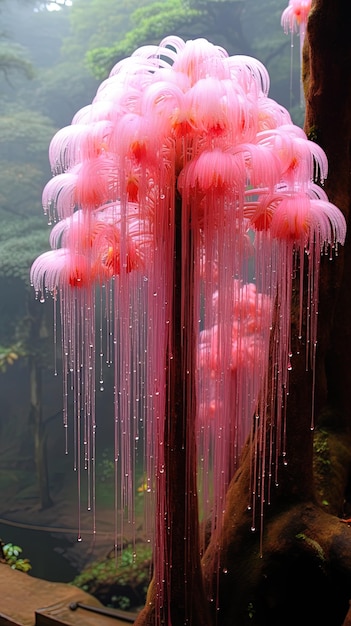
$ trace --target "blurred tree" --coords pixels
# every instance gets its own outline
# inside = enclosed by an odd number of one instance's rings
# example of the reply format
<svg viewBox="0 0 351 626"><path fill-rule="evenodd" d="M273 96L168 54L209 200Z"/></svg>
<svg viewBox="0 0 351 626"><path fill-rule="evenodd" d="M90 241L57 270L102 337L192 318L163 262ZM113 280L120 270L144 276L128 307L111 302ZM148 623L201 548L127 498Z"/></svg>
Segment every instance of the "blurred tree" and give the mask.
<svg viewBox="0 0 351 626"><path fill-rule="evenodd" d="M32 66L24 56L24 52L20 47L13 44L9 46L8 44L3 41L0 44L0 70L3 76L10 82L10 75L15 71L21 72L28 78L33 77L33 70Z"/></svg>
<svg viewBox="0 0 351 626"><path fill-rule="evenodd" d="M6 11L3 11L2 20L4 27L6 28L7 38L21 45L27 58L32 63L35 68L35 75L37 75L39 69L53 66L57 61L62 43L63 38L69 33L69 29L70 11L68 7L64 10L56 12L52 12L45 10L35 10L36 3L35 0L15 0L11 2L5 0ZM18 82L14 83L17 87Z"/></svg>
<svg viewBox="0 0 351 626"><path fill-rule="evenodd" d="M24 80L19 76L12 76L11 85L3 84L2 98L8 102L13 102L14 98L18 102L25 101L28 107L47 115L57 126L63 126L70 122L74 111L86 102L86 94L90 95L92 91L88 84L95 86L96 82L83 66L82 61L74 62L64 62L61 67L61 50L63 39L69 32L69 9L56 12L44 10L33 11L34 2L28 2L23 6L16 2L9 7L4 16L7 31L11 37L19 43L26 52L26 56L35 68L33 79L29 82ZM47 167L47 158L43 155L42 167Z"/></svg>
<svg viewBox="0 0 351 626"><path fill-rule="evenodd" d="M24 49L10 40L7 31L3 29L0 34L0 72L5 79L9 81L14 72L19 72L28 78L33 78L33 68L30 62L26 58ZM3 16L5 10L5 14L9 9L9 5L7 4L7 0L0 0L0 14ZM27 0L23 0L24 4Z"/></svg>
<svg viewBox="0 0 351 626"><path fill-rule="evenodd" d="M47 471L45 430L43 421L41 379L43 367L46 367L47 321L49 311L45 312L38 302L34 301L29 282L29 268L36 255L47 247L48 232L41 214L40 202L42 189L49 172L47 164L47 147L55 128L49 119L36 112L2 103L0 107L0 215L2 226L0 234L0 285L6 297L2 299L0 310L1 327L0 342L4 356L3 365L8 366L16 360L11 354L17 357L25 357L28 363L30 398L30 421L34 436L35 462L38 480L40 505L43 509L51 504Z"/></svg>
<svg viewBox="0 0 351 626"><path fill-rule="evenodd" d="M102 46L111 46L124 37L126 33L132 28L133 24L130 18L131 14L139 7L149 5L151 0L122 0L117 3L113 0L75 0L70 11L70 20L71 30L63 42L63 54L65 58L83 59L86 52L94 48Z"/></svg>

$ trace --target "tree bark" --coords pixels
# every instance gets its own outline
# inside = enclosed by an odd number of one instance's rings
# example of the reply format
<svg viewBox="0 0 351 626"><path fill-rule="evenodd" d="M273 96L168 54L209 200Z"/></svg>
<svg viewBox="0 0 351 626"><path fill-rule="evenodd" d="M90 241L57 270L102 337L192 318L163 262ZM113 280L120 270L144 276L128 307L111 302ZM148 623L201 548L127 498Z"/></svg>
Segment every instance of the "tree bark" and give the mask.
<svg viewBox="0 0 351 626"><path fill-rule="evenodd" d="M197 468L195 422L196 408L195 375L196 367L193 294L193 276L194 264L191 227L188 223L184 229L182 222L187 217L182 210L181 200L177 198L176 206L173 308L171 336L173 340L172 358L167 358L166 369L167 388L166 392L165 445L165 470L166 490L164 506L157 498L156 513L156 541L164 550L164 563L169 567L164 581L158 581L158 571L154 576L149 589L146 605L136 621L136 626L153 626L161 624L168 626L208 626L209 618L203 583L200 555L196 474ZM158 601L158 584L162 586L162 607ZM188 241L182 240L183 232L188 232Z"/></svg>
<svg viewBox="0 0 351 626"><path fill-rule="evenodd" d="M317 392L320 400L318 427L326 432L334 451L333 466L339 469L338 474L343 483L339 484L339 502L335 501L329 512L341 515L351 468L351 447L347 457L342 442L351 442L351 424L349 406L349 391L351 383L351 327L349 321L349 314L351 302L351 240L350 236L351 172L351 45L349 35L351 23L351 5L341 0L315 0L308 23L307 40L304 57L304 78L306 102L305 130L308 136L318 142L325 151L329 162L329 171L325 186L329 199L343 211L348 224L348 232L345 245L338 252L338 257L330 263L327 257L322 258L321 273L317 376ZM325 500L332 501L333 497L330 489ZM341 454L343 471L337 464ZM330 487L335 489L335 482L330 480Z"/></svg>
<svg viewBox="0 0 351 626"><path fill-rule="evenodd" d="M311 372L305 372L304 347L297 340L297 303L293 302L292 336L293 340L293 355L287 410L287 466L279 467L279 488L273 488L270 505L265 508L262 549L258 537L250 531L251 515L247 508L250 473L253 455L248 444L242 463L229 488L223 529L220 537L212 537L203 561L207 583L219 606L218 621L221 625L288 626L298 623L302 626L321 623L336 626L342 623L347 613L351 594L351 563L348 556L351 549L351 529L335 516L342 515L344 502L348 497L351 462L349 392L351 384L351 326L349 320L351 300L351 246L349 233L345 245L331 261L327 255L321 258L318 339L315 378L315 405L316 425L315 434L311 430L311 402L314 385ZM351 4L341 0L315 0L308 23L304 54L304 84L306 100L306 134L325 150L329 163L329 174L324 187L330 201L340 208L349 222L351 194L350 160L351 120ZM219 552L221 566L217 577L212 568ZM319 463L313 462L319 454ZM324 439L316 439L322 433Z"/></svg>
<svg viewBox="0 0 351 626"><path fill-rule="evenodd" d="M42 368L39 355L34 352L28 358L30 389L30 414L34 432L34 453L38 487L40 508L44 509L48 508L53 504L50 495L48 471L47 446L45 427L43 419L42 394ZM29 313L30 317L29 330L30 337L29 339L31 346L37 346L41 333L41 329L43 321L43 315L41 311L39 315L33 308L41 305L35 300L32 306L28 305L30 309Z"/></svg>

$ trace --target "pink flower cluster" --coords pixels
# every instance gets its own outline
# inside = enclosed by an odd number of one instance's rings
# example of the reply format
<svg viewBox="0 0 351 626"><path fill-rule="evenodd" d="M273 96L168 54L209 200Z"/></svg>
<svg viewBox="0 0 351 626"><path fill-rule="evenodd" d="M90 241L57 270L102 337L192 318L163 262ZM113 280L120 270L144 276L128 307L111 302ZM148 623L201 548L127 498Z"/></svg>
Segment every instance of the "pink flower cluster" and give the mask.
<svg viewBox="0 0 351 626"><path fill-rule="evenodd" d="M242 198L242 218L248 218L247 226L259 230L271 228L274 237L308 242L319 230L328 243L344 239L345 227L342 217L328 202L324 193L310 184L316 170L322 182L327 173L325 154L317 145L309 141L301 129L293 125L286 110L268 97L269 79L266 69L255 59L239 56L229 57L225 51L203 39L184 42L176 37L167 37L160 45L140 48L131 57L118 63L99 88L93 102L75 115L71 125L60 130L51 141L49 156L54 175L43 191L43 204L50 221L65 219L65 232L71 229L71 234L61 239L52 236L52 244L60 246L33 263L31 278L36 292L67 284L75 287L106 280L122 271L145 267L147 250L151 258L156 224L164 219L169 200L160 203L160 198L180 192L184 202L191 206L192 220L201 230L210 203L214 227L228 221L228 209L240 214L234 198ZM295 2L290 2L289 11L294 16L307 10L307 3L300 2L299 12Z"/></svg>

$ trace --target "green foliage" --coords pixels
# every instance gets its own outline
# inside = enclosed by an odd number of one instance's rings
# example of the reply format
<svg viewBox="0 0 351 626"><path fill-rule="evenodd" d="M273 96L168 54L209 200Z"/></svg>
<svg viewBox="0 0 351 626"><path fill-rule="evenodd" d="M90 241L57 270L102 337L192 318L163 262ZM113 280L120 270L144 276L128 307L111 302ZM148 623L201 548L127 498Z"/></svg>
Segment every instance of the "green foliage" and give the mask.
<svg viewBox="0 0 351 626"><path fill-rule="evenodd" d="M60 128L70 123L75 112L92 101L97 89L98 83L86 66L84 62L84 55L76 61L72 63L72 59L63 60L58 60L55 66L55 71L51 68L46 68L40 71L37 81L35 81L31 105L39 107L42 112L51 118L55 125ZM47 163L47 154L45 154L46 161Z"/></svg>
<svg viewBox="0 0 351 626"><path fill-rule="evenodd" d="M41 193L49 173L47 161L47 153L49 142L54 132L54 128L50 120L39 113L14 106L11 112L7 106L0 117L0 216L2 227L0 233L0 277L9 277L18 278L29 284L29 268L36 256L48 248L48 231L41 206Z"/></svg>
<svg viewBox="0 0 351 626"><path fill-rule="evenodd" d="M158 43L160 39L168 34L172 34L181 28L183 24L192 24L194 20L203 14L199 9L190 8L183 0L169 0L166 2L154 2L150 5L136 9L130 18L137 27L131 32L135 33L139 32L141 36L146 36L149 29L155 29L157 36L157 41L154 43ZM126 39L129 39L127 34Z"/></svg>
<svg viewBox="0 0 351 626"><path fill-rule="evenodd" d="M0 210L0 218L2 221L2 228L0 234L0 277L7 277L13 279L19 279L29 286L29 270L36 256L48 249L48 230L43 217L35 217L15 216L11 219Z"/></svg>
<svg viewBox="0 0 351 626"><path fill-rule="evenodd" d="M29 560L21 558L22 548L18 546L11 543L3 544L2 543L1 547L5 562L7 564L13 569L19 570L23 572L29 572L32 568Z"/></svg>
<svg viewBox="0 0 351 626"><path fill-rule="evenodd" d="M71 33L65 38L62 53L62 58L72 61L72 58L81 61L88 50L105 46L113 46L118 40L122 39L131 28L130 15L135 9L148 3L147 0L119 0L117 4L115 0L75 0L70 11L70 17Z"/></svg>
<svg viewBox="0 0 351 626"><path fill-rule="evenodd" d="M316 429L314 436L313 444L314 452L314 460L316 471L321 475L330 476L331 466L330 453L328 439L328 432L323 429Z"/></svg>
<svg viewBox="0 0 351 626"><path fill-rule="evenodd" d="M48 146L55 129L49 119L37 112L14 106L12 111L6 106L0 116L0 216L2 227L0 233L0 277L18 278L29 285L29 269L36 256L47 249L49 232L41 206L41 193L49 174L47 154Z"/></svg>
<svg viewBox="0 0 351 626"><path fill-rule="evenodd" d="M112 45L107 41L89 48L86 54L86 62L94 76L100 80L105 78L113 67L119 60L128 56L137 48L146 44L157 44L166 36L170 34L179 36L186 40L204 37L226 48L230 54L245 54L254 56L261 60L274 78L272 96L287 108L299 102L299 89L297 76L298 68L298 56L295 60L293 90L290 90L290 38L284 33L280 23L282 11L286 6L285 0L267 0L260 2L253 0L157 0L135 9L130 17L129 30ZM115 13L117 9L112 9L111 19Z"/></svg>
<svg viewBox="0 0 351 626"><path fill-rule="evenodd" d="M333 483L333 477L335 469L332 459L332 452L329 439L333 442L333 438L328 430L321 427L314 430L313 445L313 466L315 478L316 488L321 504L325 507L329 508L330 504L333 506L333 500L332 493L328 490ZM340 462L342 463L342 457L340 457Z"/></svg>
<svg viewBox="0 0 351 626"><path fill-rule="evenodd" d="M304 534L305 533L300 533L296 535L296 538L306 543L306 544L314 553L318 560L324 563L326 559L325 556L323 549L318 542Z"/></svg>
<svg viewBox="0 0 351 626"><path fill-rule="evenodd" d="M86 57L88 65L94 75L100 79L104 78L109 72L117 61L129 55L138 47L147 44L157 44L163 37L175 33L181 33L186 26L191 32L191 27L195 20L199 18L202 14L199 10L187 7L182 0L170 0L163 2L157 2L144 8L139 8L132 14L131 19L133 23L137 24L135 28L126 34L126 36L117 44L111 47L102 47L88 52Z"/></svg>
<svg viewBox="0 0 351 626"><path fill-rule="evenodd" d="M69 33L69 18L70 10L65 10L54 12L33 10L33 1L29 0L25 4L22 0L21 5L15 0L8 0L6 11L2 20L6 27L6 33L9 39L18 42L25 51L25 58L33 64L35 76L38 76L38 69L45 67L53 67L59 56L61 46L63 37ZM28 85L28 81L23 81L23 74L22 76L22 83ZM19 84L17 79L15 85Z"/></svg>
<svg viewBox="0 0 351 626"><path fill-rule="evenodd" d="M8 368L12 365L21 357L26 356L25 349L18 343L8 347L4 347L0 345L0 373L5 373Z"/></svg>
<svg viewBox="0 0 351 626"><path fill-rule="evenodd" d="M247 609L248 611L248 615L250 619L253 619L255 615L256 610L255 612L254 604L251 602L249 602L248 605Z"/></svg>
<svg viewBox="0 0 351 626"><path fill-rule="evenodd" d="M10 110L5 110L0 117L0 153L6 152L6 157L17 161L24 161L28 159L39 158L47 157L48 145L56 129L49 118L34 110L22 109L14 109Z"/></svg>
<svg viewBox="0 0 351 626"><path fill-rule="evenodd" d="M99 482L108 483L113 482L115 474L115 466L114 462L110 457L108 450L103 450L100 461L97 468L97 473L99 477Z"/></svg>
<svg viewBox="0 0 351 626"><path fill-rule="evenodd" d="M20 163L13 161L0 159L0 209L2 224L4 231L4 237L0 232L0 239L4 240L8 238L7 229L7 223L13 221L21 222L22 230L28 218L37 218L41 216L41 225L45 224L42 207L40 202L43 185L44 176L42 171L33 163Z"/></svg>
<svg viewBox="0 0 351 626"><path fill-rule="evenodd" d="M40 202L43 184L44 176L37 166L28 162L26 163L20 163L13 161L0 159L0 211L5 212L2 216L2 222L10 219L16 220L30 216L37 217L41 215L41 222L44 223L42 207Z"/></svg>
<svg viewBox="0 0 351 626"><path fill-rule="evenodd" d="M320 132L317 126L312 126L308 129L307 134L307 136L310 141L313 141L317 143L319 142L319 138Z"/></svg>
<svg viewBox="0 0 351 626"><path fill-rule="evenodd" d="M110 558L92 563L78 576L73 580L73 584L93 595L105 605L124 610L136 608L144 604L147 590L149 584L152 554L152 550L150 544L138 543L134 545L130 544L125 547L115 556L113 550Z"/></svg>
<svg viewBox="0 0 351 626"><path fill-rule="evenodd" d="M11 76L14 72L18 72L24 75L28 79L33 78L34 74L33 66L25 57L23 51L20 47L13 45L6 45L2 42L0 45L0 72L7 81L9 81Z"/></svg>

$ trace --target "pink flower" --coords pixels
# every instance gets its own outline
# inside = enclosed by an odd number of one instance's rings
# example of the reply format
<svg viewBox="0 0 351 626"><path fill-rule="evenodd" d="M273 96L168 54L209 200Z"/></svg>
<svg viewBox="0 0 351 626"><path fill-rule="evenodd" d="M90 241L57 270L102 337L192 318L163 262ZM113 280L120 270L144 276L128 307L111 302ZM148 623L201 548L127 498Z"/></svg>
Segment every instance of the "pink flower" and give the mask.
<svg viewBox="0 0 351 626"><path fill-rule="evenodd" d="M270 149L279 159L281 164L281 179L293 187L297 180L302 184L317 179L323 182L327 175L328 169L328 165L326 155L320 146L314 142L308 140L303 130L299 127L291 123L289 124L284 123L277 128L261 131L257 134L257 138L259 145L263 145Z"/></svg>
<svg viewBox="0 0 351 626"><path fill-rule="evenodd" d="M55 173L65 172L81 161L87 159L94 159L106 151L108 148L113 126L110 121L100 120L90 124L73 124L58 131L51 141L49 148L49 159L52 170Z"/></svg>
<svg viewBox="0 0 351 626"><path fill-rule="evenodd" d="M287 8L283 11L281 19L281 23L284 29L285 33L291 32L296 29L302 25L306 24L307 20L311 7L311 0L289 0L289 4Z"/></svg>
<svg viewBox="0 0 351 626"><path fill-rule="evenodd" d="M90 212L80 210L55 224L50 234L50 243L53 250L43 254L34 262L31 272L31 280L37 292L54 292L65 285L73 287L86 287L98 282L104 282L113 276L139 269L143 269L146 261L152 258L153 235L150 222L146 219L141 221L136 217L135 204L128 204L124 212L119 203L106 205L98 211Z"/></svg>
<svg viewBox="0 0 351 626"><path fill-rule="evenodd" d="M229 76L228 70L222 60L227 57L228 53L222 48L214 45L205 39L198 39L196 40L188 40L182 50L176 57L173 66L173 71L184 73L189 77L191 84L195 84L198 80L210 76L214 76L220 78L225 78Z"/></svg>
<svg viewBox="0 0 351 626"><path fill-rule="evenodd" d="M270 229L273 237L280 239L293 240L308 248L310 243L327 242L332 245L339 243L343 244L345 240L346 230L346 225L345 218L335 206L327 201L323 195L318 198L311 198L310 194L306 192L297 192L283 195L281 201L277 203L272 215Z"/></svg>
<svg viewBox="0 0 351 626"><path fill-rule="evenodd" d="M311 219L310 200L306 194L302 193L295 193L297 194L288 195L282 198L273 213L270 228L273 237L280 239L290 239L306 244L309 236L311 225Z"/></svg>
<svg viewBox="0 0 351 626"><path fill-rule="evenodd" d="M46 293L50 293L55 294L58 289L68 285L72 287L86 287L90 285L94 279L88 258L81 254L72 253L68 248L62 248L57 250L51 250L40 255L34 262L31 267L30 278L31 283L36 293L44 297Z"/></svg>
<svg viewBox="0 0 351 626"><path fill-rule="evenodd" d="M303 106L304 100L302 77L301 67L302 67L303 46L306 33L306 29L308 18L311 8L311 0L290 0L287 8L283 12L281 18L281 24L284 30L285 34L291 33L291 46L293 49L293 42L294 32L298 31L300 42L299 48L300 64L300 102ZM293 57L291 53L290 58L291 64L290 71L292 74L293 68Z"/></svg>
<svg viewBox="0 0 351 626"><path fill-rule="evenodd" d="M219 149L205 150L199 154L196 158L189 162L179 176L178 188L187 198L195 190L200 196L208 192L220 194L232 192L244 184L246 180L246 170L245 161L243 153L238 151L235 155L223 151Z"/></svg>

